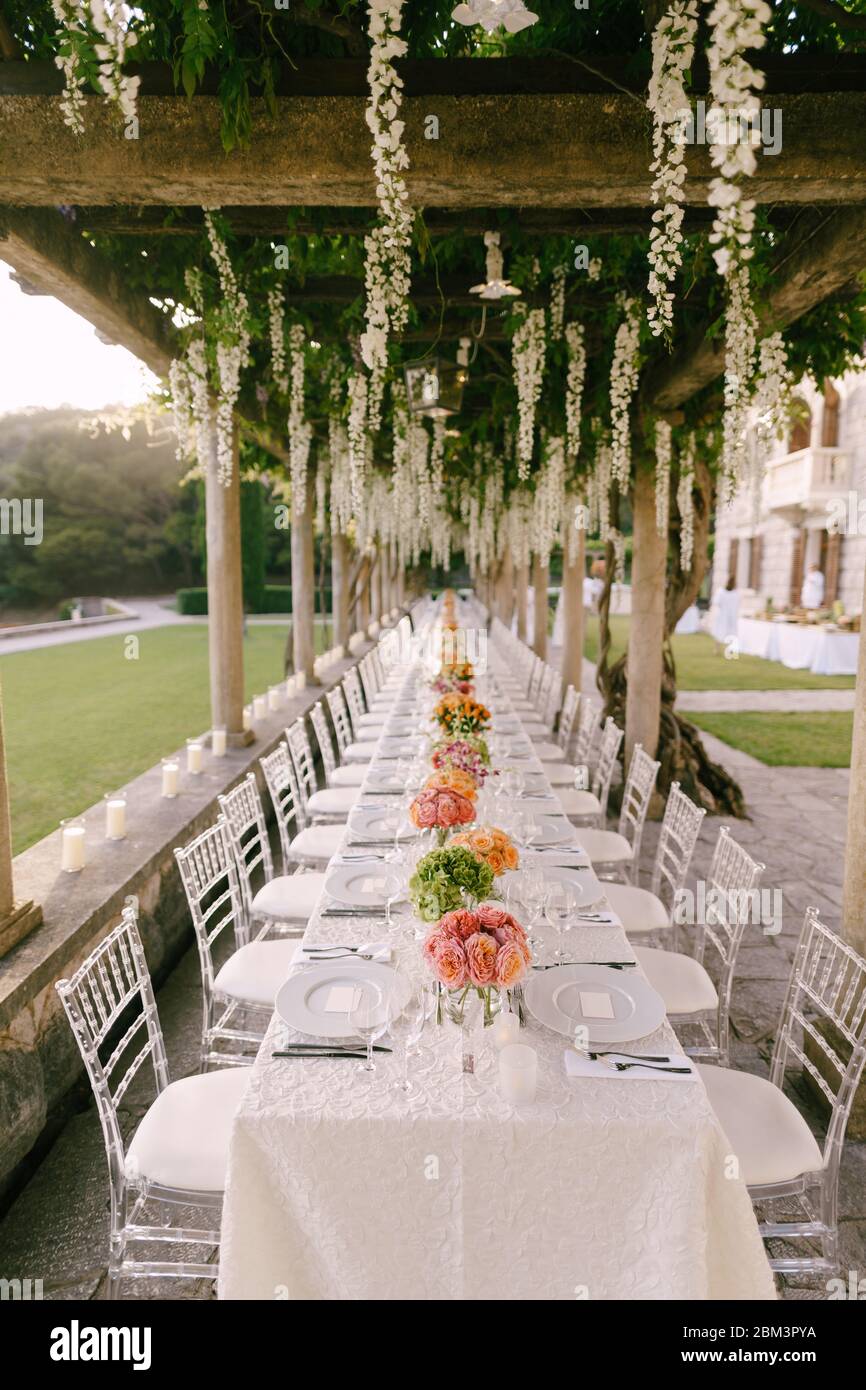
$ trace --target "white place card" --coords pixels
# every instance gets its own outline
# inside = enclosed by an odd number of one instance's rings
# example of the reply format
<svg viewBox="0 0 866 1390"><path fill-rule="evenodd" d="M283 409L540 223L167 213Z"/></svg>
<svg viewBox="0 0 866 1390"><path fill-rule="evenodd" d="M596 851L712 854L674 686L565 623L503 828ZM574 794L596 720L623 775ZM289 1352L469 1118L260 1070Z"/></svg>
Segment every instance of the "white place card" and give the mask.
<svg viewBox="0 0 866 1390"><path fill-rule="evenodd" d="M584 1018L607 1019L613 1019L615 1015L611 998L609 994L602 992L579 991L581 1013Z"/></svg>
<svg viewBox="0 0 866 1390"><path fill-rule="evenodd" d="M379 877L369 877L362 880L361 887L361 891L367 894L380 894L384 892L386 885L386 879Z"/></svg>
<svg viewBox="0 0 866 1390"><path fill-rule="evenodd" d="M360 992L355 986L335 986L331 988L326 999L324 1012L329 1013L337 1013L348 1014L354 1007Z"/></svg>

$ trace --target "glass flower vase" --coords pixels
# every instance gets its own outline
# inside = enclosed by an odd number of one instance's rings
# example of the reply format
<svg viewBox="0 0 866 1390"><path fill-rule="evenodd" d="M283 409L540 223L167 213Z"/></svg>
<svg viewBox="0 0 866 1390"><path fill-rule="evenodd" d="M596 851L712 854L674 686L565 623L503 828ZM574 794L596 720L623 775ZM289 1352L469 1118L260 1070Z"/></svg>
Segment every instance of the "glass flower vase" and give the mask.
<svg viewBox="0 0 866 1390"><path fill-rule="evenodd" d="M502 1003L499 989L494 986L479 987L468 985L458 990L442 990L440 998L439 1022L443 1013L460 1028L462 1041L462 1070L467 1073L474 1073L477 1041L485 1028L490 1026L501 1009Z"/></svg>

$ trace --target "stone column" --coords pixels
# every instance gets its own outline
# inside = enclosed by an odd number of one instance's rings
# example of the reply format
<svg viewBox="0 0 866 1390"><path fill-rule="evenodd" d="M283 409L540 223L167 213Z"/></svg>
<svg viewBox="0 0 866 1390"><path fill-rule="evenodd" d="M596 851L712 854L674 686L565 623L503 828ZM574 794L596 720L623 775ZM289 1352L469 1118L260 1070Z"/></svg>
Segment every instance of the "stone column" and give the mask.
<svg viewBox="0 0 866 1390"><path fill-rule="evenodd" d="M331 538L331 565L333 645L346 648L350 634L349 625L349 595L348 588L350 575L351 555L350 542L344 534L333 530Z"/></svg>
<svg viewBox="0 0 866 1390"><path fill-rule="evenodd" d="M297 502L293 497L291 547L293 660L296 673L303 672L308 685L316 683L314 668L315 648L314 628L315 603L314 546L313 535L314 501L313 490L308 479L303 508L299 508Z"/></svg>
<svg viewBox="0 0 866 1390"><path fill-rule="evenodd" d="M363 564L363 576L359 593L357 609L358 615L357 627L359 631L366 633L371 621L371 578L372 562L370 557L365 557Z"/></svg>
<svg viewBox="0 0 866 1390"><path fill-rule="evenodd" d="M515 601L517 621L516 626L518 638L525 642L527 637L527 601L529 578L529 570L527 565L523 564L516 567L515 576Z"/></svg>
<svg viewBox="0 0 866 1390"><path fill-rule="evenodd" d="M582 528L577 533L574 559L569 563L567 552L563 556L563 603L564 637L561 661L561 672L564 686L573 685L577 691L581 692L584 630L583 580L585 573L585 532Z"/></svg>
<svg viewBox="0 0 866 1390"><path fill-rule="evenodd" d="M844 873L842 919L842 932L847 942L862 955L866 957L866 581L864 581L864 607L858 649L858 673L856 685L848 808L847 833Z"/></svg>
<svg viewBox="0 0 866 1390"><path fill-rule="evenodd" d="M534 595L534 619L533 650L543 660L547 660L548 642L548 598L549 566L541 565L537 557L533 559L532 580Z"/></svg>
<svg viewBox="0 0 866 1390"><path fill-rule="evenodd" d="M225 486L218 476L217 439L215 427L211 430L205 482L209 659L212 725L225 727L229 746L241 746L252 742L253 734L243 730L244 681L243 648L244 623L240 525L239 440L236 426L233 435L233 464L230 482Z"/></svg>
<svg viewBox="0 0 866 1390"><path fill-rule="evenodd" d="M629 767L633 746L639 741L650 756L655 757L659 738L665 607L667 535L660 536L656 528L654 479L650 469L638 464L633 488L633 545L631 617L627 658L627 686L625 766Z"/></svg>
<svg viewBox="0 0 866 1390"><path fill-rule="evenodd" d="M0 702L0 957L42 922L42 910L32 902L16 902L14 894L12 858L12 840L2 712L2 702Z"/></svg>
<svg viewBox="0 0 866 1390"><path fill-rule="evenodd" d="M502 555L497 585L497 615L506 627L510 627L514 608L514 570L512 554L510 546L506 544Z"/></svg>

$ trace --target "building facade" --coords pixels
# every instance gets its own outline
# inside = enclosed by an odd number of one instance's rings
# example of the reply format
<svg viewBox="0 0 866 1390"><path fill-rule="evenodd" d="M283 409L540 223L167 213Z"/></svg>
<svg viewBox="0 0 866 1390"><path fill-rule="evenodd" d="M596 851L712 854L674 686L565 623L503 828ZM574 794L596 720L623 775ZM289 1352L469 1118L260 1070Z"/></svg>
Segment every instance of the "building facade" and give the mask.
<svg viewBox="0 0 866 1390"><path fill-rule="evenodd" d="M768 599L778 609L799 606L803 577L813 563L819 563L825 578L825 607L839 599L846 614L859 613L863 606L864 570L866 566L866 371L857 371L819 387L807 379L796 388L797 411L786 439L774 441L759 494L750 484L740 489L729 506L717 510L713 570L713 592L733 576L743 599L741 612L764 607Z"/></svg>

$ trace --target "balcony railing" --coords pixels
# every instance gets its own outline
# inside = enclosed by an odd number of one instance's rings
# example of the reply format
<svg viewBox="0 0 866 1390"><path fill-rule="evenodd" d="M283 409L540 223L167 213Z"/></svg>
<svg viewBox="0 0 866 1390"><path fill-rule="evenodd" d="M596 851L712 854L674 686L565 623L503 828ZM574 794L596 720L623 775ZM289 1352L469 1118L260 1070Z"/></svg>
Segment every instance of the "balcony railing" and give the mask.
<svg viewBox="0 0 866 1390"><path fill-rule="evenodd" d="M768 464L765 485L765 505L770 511L799 508L807 511L825 506L827 502L848 491L852 460L848 451L830 447L810 447L789 454Z"/></svg>

